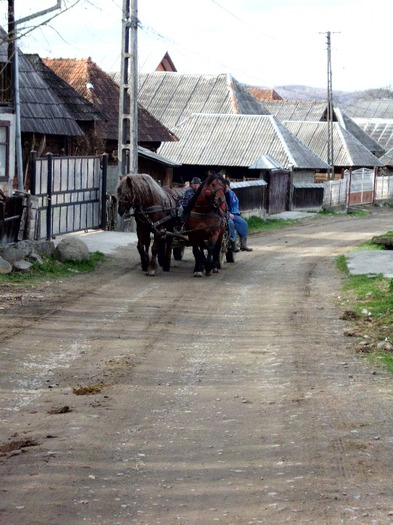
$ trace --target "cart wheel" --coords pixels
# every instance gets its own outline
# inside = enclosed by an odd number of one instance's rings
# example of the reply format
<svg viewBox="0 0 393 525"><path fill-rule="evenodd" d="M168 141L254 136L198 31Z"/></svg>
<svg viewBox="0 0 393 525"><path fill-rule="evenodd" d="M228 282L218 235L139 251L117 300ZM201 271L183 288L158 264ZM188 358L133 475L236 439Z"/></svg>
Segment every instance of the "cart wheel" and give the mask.
<svg viewBox="0 0 393 525"><path fill-rule="evenodd" d="M173 248L173 256L176 261L181 261L183 257L184 253L185 247L176 247L178 248Z"/></svg>

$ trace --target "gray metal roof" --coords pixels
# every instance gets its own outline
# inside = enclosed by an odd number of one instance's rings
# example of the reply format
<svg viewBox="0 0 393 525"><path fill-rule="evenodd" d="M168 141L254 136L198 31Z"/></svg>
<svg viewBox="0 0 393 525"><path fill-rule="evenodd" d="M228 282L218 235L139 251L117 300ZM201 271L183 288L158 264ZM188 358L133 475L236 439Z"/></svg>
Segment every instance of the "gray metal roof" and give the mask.
<svg viewBox="0 0 393 525"><path fill-rule="evenodd" d="M360 142L372 153L377 156L379 156L385 152L385 148L369 134L366 130L361 127L351 118L343 111L339 108L335 108L335 112L338 122Z"/></svg>
<svg viewBox="0 0 393 525"><path fill-rule="evenodd" d="M225 114L268 114L262 104L254 97L238 82L229 74L210 75L192 74L182 74L175 72L154 72L146 74L139 74L139 87L138 100L151 114L171 130L194 113Z"/></svg>
<svg viewBox="0 0 393 525"><path fill-rule="evenodd" d="M393 118L393 99L389 98L384 99L359 99L350 104L345 107L345 110L351 118Z"/></svg>
<svg viewBox="0 0 393 525"><path fill-rule="evenodd" d="M327 107L327 102L318 100L299 100L295 101L289 100L269 100L263 102L264 107L272 114L276 116L281 121L326 121ZM374 154L380 155L384 153L384 148L360 127L343 111L337 107L333 107L333 120L338 122L353 135L370 151Z"/></svg>
<svg viewBox="0 0 393 525"><path fill-rule="evenodd" d="M324 189L325 186L324 183L320 183L302 182L294 182L293 185L294 188L301 189L313 189L317 188Z"/></svg>
<svg viewBox="0 0 393 525"><path fill-rule="evenodd" d="M267 186L267 182L265 180L261 179L257 179L255 180L245 181L231 182L230 186L232 189L250 187L263 186Z"/></svg>
<svg viewBox="0 0 393 525"><path fill-rule="evenodd" d="M330 167L310 149L306 146L273 116L255 115L202 114L194 114L172 131L179 137L179 142L167 143L160 146L159 153L181 164L200 165L214 165L244 167L248 167L265 155L271 155L284 169L292 166L299 169L320 170L325 170Z"/></svg>
<svg viewBox="0 0 393 525"><path fill-rule="evenodd" d="M380 161L383 162L384 166L393 166L393 148L380 158Z"/></svg>
<svg viewBox="0 0 393 525"><path fill-rule="evenodd" d="M281 121L287 120L306 121L318 121L322 119L327 107L327 101L313 100L264 100L262 103L268 112L276 117Z"/></svg>
<svg viewBox="0 0 393 525"><path fill-rule="evenodd" d="M249 166L249 169L263 169L267 170L278 169L283 169L283 168L279 162L270 155L264 155Z"/></svg>
<svg viewBox="0 0 393 525"><path fill-rule="evenodd" d="M148 149L141 146L138 146L138 154L142 157L148 158L156 161L163 165L175 167L180 165L177 163L173 162L167 158Z"/></svg>
<svg viewBox="0 0 393 525"><path fill-rule="evenodd" d="M338 123L334 121L333 126L333 149L334 165L338 167L369 167L382 166L381 162L362 144L351 134ZM328 122L307 122L285 121L283 123L287 128L292 133L305 144L309 147L319 156L327 162L327 148L328 126Z"/></svg>
<svg viewBox="0 0 393 525"><path fill-rule="evenodd" d="M360 127L370 136L383 147L385 151L389 151L393 146L393 118L389 119L379 118L355 118L354 120L359 127Z"/></svg>

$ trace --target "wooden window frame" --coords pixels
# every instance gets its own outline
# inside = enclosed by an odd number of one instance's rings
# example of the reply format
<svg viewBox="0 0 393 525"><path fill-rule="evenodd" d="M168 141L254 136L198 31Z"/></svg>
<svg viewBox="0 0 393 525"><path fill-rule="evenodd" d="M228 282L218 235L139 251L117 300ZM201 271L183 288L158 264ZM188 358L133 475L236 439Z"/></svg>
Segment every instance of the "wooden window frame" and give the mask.
<svg viewBox="0 0 393 525"><path fill-rule="evenodd" d="M8 182L9 176L10 154L10 121L0 120L0 127L5 128L6 134L5 138L5 142L0 142L0 149L4 146L5 158L5 162L4 164L5 168L5 172L3 176L0 172L0 182Z"/></svg>

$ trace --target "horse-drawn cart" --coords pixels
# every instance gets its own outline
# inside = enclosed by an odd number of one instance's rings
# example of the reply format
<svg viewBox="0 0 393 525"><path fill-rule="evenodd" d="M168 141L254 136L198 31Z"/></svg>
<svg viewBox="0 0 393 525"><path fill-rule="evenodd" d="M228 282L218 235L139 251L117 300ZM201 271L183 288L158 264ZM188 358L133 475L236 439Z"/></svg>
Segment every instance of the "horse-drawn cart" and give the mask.
<svg viewBox="0 0 393 525"><path fill-rule="evenodd" d="M226 214L225 181L219 174L211 174L202 184L192 199L184 217L179 216L179 202L181 195L169 187L162 187L148 175L142 174L125 176L120 180L117 190L119 215L135 216L138 241L137 248L141 258L142 269L148 275L155 275L158 260L164 271L169 271L172 253L175 260L182 260L186 246L192 247L195 263L193 275L198 277L204 274L208 276L222 268L225 262L234 262L234 255L228 240L228 231Z"/></svg>
<svg viewBox="0 0 393 525"><path fill-rule="evenodd" d="M169 233L172 237L172 248L173 258L177 261L181 261L184 255L186 247L191 247L192 245L190 242L187 232L182 227L178 228L174 227L174 231ZM228 234L228 230L226 229L223 236L221 244L221 248L219 254L219 269L223 268L225 262L231 263L235 263L235 255L230 244Z"/></svg>

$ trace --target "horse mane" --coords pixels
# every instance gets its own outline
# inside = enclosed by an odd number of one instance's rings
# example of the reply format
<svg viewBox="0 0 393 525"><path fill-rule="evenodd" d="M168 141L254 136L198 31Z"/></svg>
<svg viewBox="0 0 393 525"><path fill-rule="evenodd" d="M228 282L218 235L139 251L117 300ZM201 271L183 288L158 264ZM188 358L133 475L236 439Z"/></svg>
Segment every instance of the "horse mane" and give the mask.
<svg viewBox="0 0 393 525"><path fill-rule="evenodd" d="M169 201L169 197L167 193L149 174L136 174L134 175L127 175L121 179L120 184L129 184L132 188L134 194L133 203L142 203L150 205Z"/></svg>

